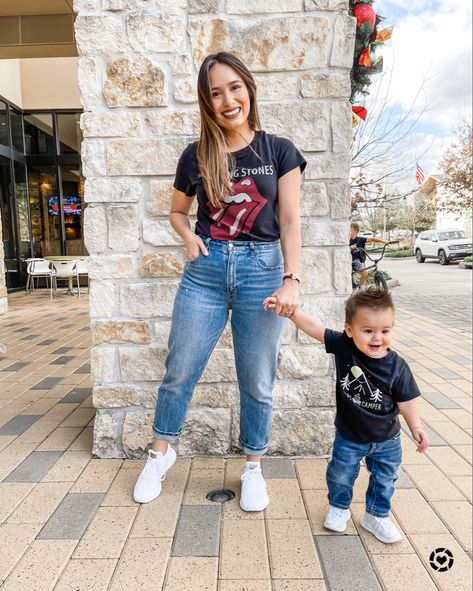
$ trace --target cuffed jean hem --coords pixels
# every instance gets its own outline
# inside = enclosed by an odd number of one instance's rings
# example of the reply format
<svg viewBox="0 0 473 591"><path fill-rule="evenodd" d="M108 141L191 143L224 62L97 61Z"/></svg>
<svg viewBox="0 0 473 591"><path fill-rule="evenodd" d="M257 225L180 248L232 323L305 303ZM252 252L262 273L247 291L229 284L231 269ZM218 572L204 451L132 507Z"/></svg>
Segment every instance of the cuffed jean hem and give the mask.
<svg viewBox="0 0 473 591"><path fill-rule="evenodd" d="M240 440L239 442L239 446L246 455L254 455L261 456L265 455L268 449L268 446L264 447L265 448L259 449L251 448L246 445Z"/></svg>
<svg viewBox="0 0 473 591"><path fill-rule="evenodd" d="M181 433L176 434L166 433L160 432L152 428L152 432L154 436L158 439L173 442L177 440L180 437Z"/></svg>
<svg viewBox="0 0 473 591"><path fill-rule="evenodd" d="M344 510L348 510L350 506L350 505L345 506L339 503L335 502L333 502L328 498L330 506Z"/></svg>
<svg viewBox="0 0 473 591"><path fill-rule="evenodd" d="M375 517L382 518L390 517L389 516L389 512L387 513L384 512L382 513L370 510L369 511L366 507L366 513L367 513Z"/></svg>

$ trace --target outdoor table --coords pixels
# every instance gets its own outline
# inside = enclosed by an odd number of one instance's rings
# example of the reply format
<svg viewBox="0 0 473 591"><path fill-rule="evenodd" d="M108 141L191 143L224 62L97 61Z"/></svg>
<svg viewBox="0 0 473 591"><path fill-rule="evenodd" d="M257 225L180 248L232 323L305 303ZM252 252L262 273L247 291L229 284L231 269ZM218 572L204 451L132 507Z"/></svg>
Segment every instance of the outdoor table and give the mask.
<svg viewBox="0 0 473 591"><path fill-rule="evenodd" d="M51 256L45 257L45 260L49 261L54 264L54 262L69 261L76 261L83 260L89 257L85 255L65 255L63 256ZM67 278L68 280L68 287L67 292L71 295L75 295L73 289L73 276Z"/></svg>

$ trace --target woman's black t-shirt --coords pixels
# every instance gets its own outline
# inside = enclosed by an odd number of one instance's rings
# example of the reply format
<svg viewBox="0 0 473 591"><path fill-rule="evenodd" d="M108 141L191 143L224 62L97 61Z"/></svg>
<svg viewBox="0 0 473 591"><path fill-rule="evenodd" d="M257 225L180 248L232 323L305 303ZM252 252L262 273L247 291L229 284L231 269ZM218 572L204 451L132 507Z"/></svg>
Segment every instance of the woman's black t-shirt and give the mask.
<svg viewBox="0 0 473 591"><path fill-rule="evenodd" d="M232 179L232 194L225 197L220 207L213 207L208 199L198 167L197 156L197 142L191 144L186 148L181 156L177 167L174 187L190 197L197 196L198 202L197 222L195 230L197 234L208 236L217 240L274 241L279 239L278 204L278 179L290 171L299 166L302 173L307 163L291 141L257 130L254 138L249 146L232 153L235 163Z"/></svg>
<svg viewBox="0 0 473 591"><path fill-rule="evenodd" d="M324 336L326 352L334 354L337 378L336 395L337 407L335 425L344 438L356 442L368 443L384 441L393 438L400 430L398 402L404 402L420 396L420 392L410 369L406 362L391 349L384 358L377 359L367 356L356 347L352 339L343 332L326 329Z"/></svg>

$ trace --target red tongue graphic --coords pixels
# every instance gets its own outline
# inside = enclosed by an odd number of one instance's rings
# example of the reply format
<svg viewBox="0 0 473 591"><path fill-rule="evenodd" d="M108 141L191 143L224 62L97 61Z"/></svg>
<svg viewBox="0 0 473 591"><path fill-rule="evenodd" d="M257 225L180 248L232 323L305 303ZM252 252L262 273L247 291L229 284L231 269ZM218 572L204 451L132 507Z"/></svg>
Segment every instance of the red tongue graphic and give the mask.
<svg viewBox="0 0 473 591"><path fill-rule="evenodd" d="M218 240L234 240L242 233L249 234L252 228L256 218L267 202L267 201L259 192L252 178L246 177L233 184L232 190L235 200L240 193L252 199L226 204L221 208L212 208L210 215L215 220L210 227L210 233L212 238Z"/></svg>

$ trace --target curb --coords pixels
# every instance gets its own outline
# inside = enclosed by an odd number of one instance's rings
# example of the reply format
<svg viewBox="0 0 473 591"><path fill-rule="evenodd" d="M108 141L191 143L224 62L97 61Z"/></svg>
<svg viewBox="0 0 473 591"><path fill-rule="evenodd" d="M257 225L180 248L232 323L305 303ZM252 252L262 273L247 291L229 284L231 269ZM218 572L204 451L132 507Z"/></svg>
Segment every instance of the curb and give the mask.
<svg viewBox="0 0 473 591"><path fill-rule="evenodd" d="M387 280L387 284L389 288L399 287L400 285L400 283L398 279L389 279L391 280Z"/></svg>

